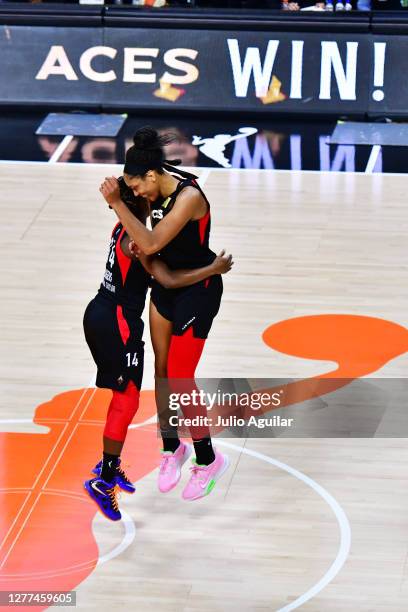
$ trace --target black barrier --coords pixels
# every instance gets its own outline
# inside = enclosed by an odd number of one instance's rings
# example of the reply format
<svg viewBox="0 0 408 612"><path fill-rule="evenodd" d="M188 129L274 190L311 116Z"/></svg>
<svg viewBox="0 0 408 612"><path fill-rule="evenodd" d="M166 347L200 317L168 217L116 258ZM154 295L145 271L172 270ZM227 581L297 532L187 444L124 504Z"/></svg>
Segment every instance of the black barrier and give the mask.
<svg viewBox="0 0 408 612"><path fill-rule="evenodd" d="M0 9L0 23L4 24L0 41L1 64L0 105L49 105L69 107L89 106L107 109L147 109L218 111L242 111L268 113L336 114L406 116L408 112L408 83L405 78L405 59L408 49L408 39L401 24L408 25L402 16L395 35L395 20L356 13L348 17L332 15L304 15L286 16L282 13L251 13L237 19L237 14L177 11L173 12L137 11L118 9L58 9L53 16L46 5L29 14L21 9L11 15L10 8L3 4Z"/></svg>

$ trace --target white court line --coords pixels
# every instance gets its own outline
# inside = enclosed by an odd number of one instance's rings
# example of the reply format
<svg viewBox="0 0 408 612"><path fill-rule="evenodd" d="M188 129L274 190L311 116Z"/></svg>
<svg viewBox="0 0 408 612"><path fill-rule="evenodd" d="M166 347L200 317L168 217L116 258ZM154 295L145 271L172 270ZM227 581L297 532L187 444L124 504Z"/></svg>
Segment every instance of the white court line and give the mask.
<svg viewBox="0 0 408 612"><path fill-rule="evenodd" d="M372 148L368 162L366 167L365 174L372 174L378 157L381 151L381 146L379 145L374 145Z"/></svg>
<svg viewBox="0 0 408 612"><path fill-rule="evenodd" d="M207 168L202 170L199 177L197 181L199 183L200 187L203 187L205 184L212 170L212 168Z"/></svg>
<svg viewBox="0 0 408 612"><path fill-rule="evenodd" d="M212 172L231 172L235 171L244 172L258 172L274 174L294 173L305 174L338 175L351 175L368 176L366 171L314 170L271 169L241 168L227 168L191 166L180 166L190 171L206 170L208 169ZM75 167L112 168L122 169L124 165L116 164L93 163L73 162L61 162L53 166L60 167L70 166ZM0 164L40 165L48 165L50 161L32 161L10 160L0 160ZM407 176L408 173L388 172L382 172L378 175L387 176Z"/></svg>
<svg viewBox="0 0 408 612"><path fill-rule="evenodd" d="M306 484L314 490L331 508L337 520L340 531L340 543L337 555L334 561L322 578L306 592L289 604L277 610L276 612L289 612L299 607L314 597L328 585L332 581L342 568L349 554L351 543L351 530L349 522L344 511L335 498L325 489L315 481L303 473L286 464L261 453L246 448L242 448L224 441L216 440L219 445L237 450L253 457L264 461L285 471Z"/></svg>
<svg viewBox="0 0 408 612"><path fill-rule="evenodd" d="M129 425L128 429L131 429L140 428L150 424L156 423L157 421L157 415L153 415L153 416L146 420L140 423L132 424Z"/></svg>
<svg viewBox="0 0 408 612"><path fill-rule="evenodd" d="M88 385L89 388L92 388L96 386L96 379L97 373L95 370L95 373L91 379L90 383Z"/></svg>
<svg viewBox="0 0 408 612"><path fill-rule="evenodd" d="M20 423L27 423L34 424L34 422L32 418L31 419L27 418L28 419L0 419L0 423L7 423L11 424Z"/></svg>
<svg viewBox="0 0 408 612"><path fill-rule="evenodd" d="M98 558L97 566L101 565L113 559L118 556L132 544L135 538L136 532L135 524L132 518L125 512L121 510L122 517L125 527L125 535L121 543L107 553Z"/></svg>
<svg viewBox="0 0 408 612"><path fill-rule="evenodd" d="M53 164L57 163L59 159L70 143L72 141L73 137L72 135L66 135L56 149L50 158L47 163L52 164Z"/></svg>

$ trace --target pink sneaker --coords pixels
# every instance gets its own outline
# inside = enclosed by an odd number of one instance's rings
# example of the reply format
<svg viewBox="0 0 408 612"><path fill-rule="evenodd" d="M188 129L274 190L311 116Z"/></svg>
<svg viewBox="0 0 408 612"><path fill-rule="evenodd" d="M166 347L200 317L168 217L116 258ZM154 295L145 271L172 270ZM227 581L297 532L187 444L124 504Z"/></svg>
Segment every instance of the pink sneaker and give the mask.
<svg viewBox="0 0 408 612"><path fill-rule="evenodd" d="M167 451L161 451L162 458L160 465L158 481L158 487L161 493L167 492L174 488L178 483L181 477L181 467L189 458L192 452L192 448L190 444L187 444L180 441L180 445L174 453Z"/></svg>
<svg viewBox="0 0 408 612"><path fill-rule="evenodd" d="M196 462L190 469L192 473L189 481L183 491L182 496L185 500L193 500L198 499L207 495L212 491L217 481L227 469L229 465L229 459L227 455L225 455L214 449L215 455L215 460L207 466L198 465Z"/></svg>

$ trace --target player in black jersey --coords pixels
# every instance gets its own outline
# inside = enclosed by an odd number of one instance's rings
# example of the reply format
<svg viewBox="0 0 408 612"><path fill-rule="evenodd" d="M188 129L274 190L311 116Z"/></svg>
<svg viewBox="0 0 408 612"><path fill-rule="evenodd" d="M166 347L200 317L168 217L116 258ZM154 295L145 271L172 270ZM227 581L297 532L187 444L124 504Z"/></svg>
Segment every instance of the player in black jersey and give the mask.
<svg viewBox="0 0 408 612"><path fill-rule="evenodd" d="M172 270L184 268L202 268L214 261L216 254L209 248L210 220L210 205L193 175L181 171L174 167L179 161L168 162L162 149L169 141L168 137L159 136L153 128L145 127L136 133L133 146L127 151L124 172L125 181L135 195L146 197L150 201L152 231L130 214L121 199L117 181L114 177L107 178L99 190L115 212L139 250L148 255L155 254ZM182 465L191 452L191 446L179 440L176 428L172 427L168 402L167 379L171 391L187 389L176 382L190 380L190 391L194 390L195 371L213 320L219 309L223 288L221 276L215 275L185 288L169 289L163 286L158 278L153 282L150 306L150 328L155 357L156 399L163 445L163 453L159 477L159 490L165 492L175 487L180 478ZM190 429L196 455L190 480L183 492L184 499L197 499L209 493L228 465L228 458L213 447L208 426L199 424ZM183 406L184 416L188 418L202 417L195 422L205 423L206 406Z"/></svg>
<svg viewBox="0 0 408 612"><path fill-rule="evenodd" d="M113 393L107 416L103 437L103 459L93 470L97 477L85 482L85 488L107 517L117 521L121 517L116 498L116 486L132 494L136 490L120 466L120 456L128 428L138 408L143 371L144 343L142 339L144 325L141 317L145 304L146 295L152 276L165 286L178 287L194 284L206 278L208 274L212 275L226 272L230 267L230 260L221 255L206 269L171 271L159 258L133 257L129 248L129 237L120 221L113 229L104 277L97 295L87 306L84 316L84 330L86 339L97 367L96 386L112 389ZM148 204L144 198L135 196L126 186L124 179L119 178L120 197L132 215L144 225L148 212Z"/></svg>

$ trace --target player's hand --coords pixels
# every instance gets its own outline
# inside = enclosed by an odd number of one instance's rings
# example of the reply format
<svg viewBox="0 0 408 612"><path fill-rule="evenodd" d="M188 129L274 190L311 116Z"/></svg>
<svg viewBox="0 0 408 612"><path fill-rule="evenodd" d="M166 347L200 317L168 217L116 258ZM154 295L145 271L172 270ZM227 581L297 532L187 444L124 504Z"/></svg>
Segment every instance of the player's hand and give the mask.
<svg viewBox="0 0 408 612"><path fill-rule="evenodd" d="M139 258L141 251L134 241L132 240L130 240L129 245L129 249L131 256L136 257L134 258Z"/></svg>
<svg viewBox="0 0 408 612"><path fill-rule="evenodd" d="M222 250L220 254L216 257L212 265L214 269L214 274L224 274L230 271L234 263L232 259L232 255L225 255L225 250Z"/></svg>
<svg viewBox="0 0 408 612"><path fill-rule="evenodd" d="M106 177L104 182L101 185L99 190L110 207L121 201L120 191L119 186L118 180L114 177Z"/></svg>

